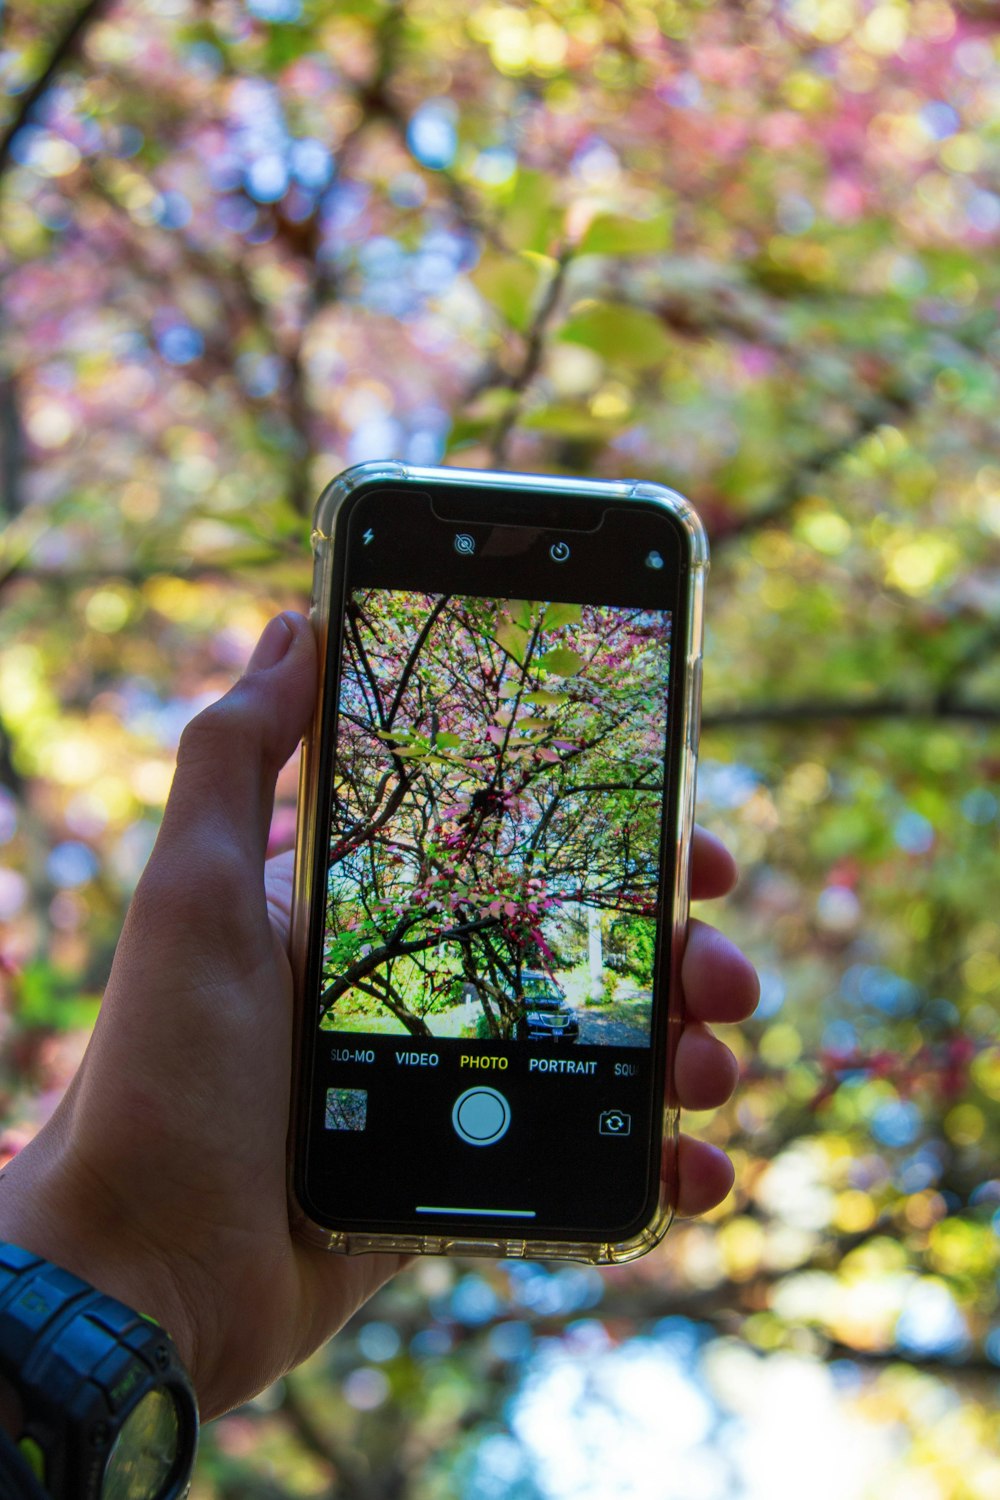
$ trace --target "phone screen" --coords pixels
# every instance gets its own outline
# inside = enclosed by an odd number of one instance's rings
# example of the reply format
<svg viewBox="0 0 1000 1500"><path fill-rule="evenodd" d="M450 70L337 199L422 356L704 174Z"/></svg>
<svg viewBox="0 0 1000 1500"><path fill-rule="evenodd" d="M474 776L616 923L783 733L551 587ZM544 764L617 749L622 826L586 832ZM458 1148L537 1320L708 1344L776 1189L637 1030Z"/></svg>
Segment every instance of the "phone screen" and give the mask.
<svg viewBox="0 0 1000 1500"><path fill-rule="evenodd" d="M318 911L313 944L303 1205L321 1224L370 1231L596 1239L623 1237L646 1222L656 1201L662 1124L671 889L672 665L682 582L678 542L669 518L651 508L560 509L561 526L524 525L479 519L471 496L450 521L434 497L381 490L363 497L346 519L336 600L331 600Z"/></svg>

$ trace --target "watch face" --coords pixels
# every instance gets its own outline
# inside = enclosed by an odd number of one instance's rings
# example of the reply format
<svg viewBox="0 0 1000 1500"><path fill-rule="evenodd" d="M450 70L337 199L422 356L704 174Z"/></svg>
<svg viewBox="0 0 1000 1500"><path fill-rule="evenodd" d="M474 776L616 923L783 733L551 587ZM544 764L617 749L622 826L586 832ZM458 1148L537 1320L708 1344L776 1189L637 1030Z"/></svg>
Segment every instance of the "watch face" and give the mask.
<svg viewBox="0 0 1000 1500"><path fill-rule="evenodd" d="M168 1494L167 1488L176 1468L180 1438L180 1425L175 1401L169 1390L161 1389L150 1390L137 1404L126 1420L110 1452L101 1490L101 1500L160 1500Z"/></svg>

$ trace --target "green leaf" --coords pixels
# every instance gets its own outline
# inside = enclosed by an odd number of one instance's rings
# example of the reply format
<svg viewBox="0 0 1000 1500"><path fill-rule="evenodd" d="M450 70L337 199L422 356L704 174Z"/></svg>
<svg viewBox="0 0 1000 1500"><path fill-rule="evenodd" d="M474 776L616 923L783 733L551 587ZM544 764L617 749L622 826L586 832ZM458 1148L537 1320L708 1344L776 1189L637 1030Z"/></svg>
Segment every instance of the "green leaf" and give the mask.
<svg viewBox="0 0 1000 1500"><path fill-rule="evenodd" d="M564 438L603 443L613 437L632 421L631 412L616 418L599 417L590 412L585 405L565 403L554 403L526 413L521 422L522 427Z"/></svg>
<svg viewBox="0 0 1000 1500"><path fill-rule="evenodd" d="M313 48L314 44L313 39L307 29L297 25L283 25L279 23L272 23L269 27L266 48L267 67L270 72L276 73L293 63Z"/></svg>
<svg viewBox="0 0 1000 1500"><path fill-rule="evenodd" d="M511 186L509 205L502 216L502 230L505 241L516 249L544 253L549 251L556 225L555 184L552 173L521 168Z"/></svg>
<svg viewBox="0 0 1000 1500"><path fill-rule="evenodd" d="M476 397L457 418L452 428L448 442L448 452L478 441L493 430L506 413L518 400L517 394L508 388L493 388Z"/></svg>
<svg viewBox="0 0 1000 1500"><path fill-rule="evenodd" d="M528 641L528 635L527 631L512 623L507 623L500 626L496 632L496 640L518 664L523 663Z"/></svg>
<svg viewBox="0 0 1000 1500"><path fill-rule="evenodd" d="M522 701L535 706L555 707L571 701L568 695L542 689L538 689L525 694Z"/></svg>
<svg viewBox="0 0 1000 1500"><path fill-rule="evenodd" d="M440 732L436 735L435 744L437 748L451 749L460 747L462 742L461 737L449 732Z"/></svg>
<svg viewBox="0 0 1000 1500"><path fill-rule="evenodd" d="M362 933L356 929L352 929L337 936L330 945L326 954L326 965L329 970L334 971L353 962L359 954L362 943Z"/></svg>
<svg viewBox="0 0 1000 1500"><path fill-rule="evenodd" d="M591 221L577 249L577 254L592 254L620 256L664 252L669 248L671 237L671 216L665 211L647 218L639 218L609 213L599 214Z"/></svg>
<svg viewBox="0 0 1000 1500"><path fill-rule="evenodd" d="M477 771L479 768L474 760L453 751L430 751L427 757L429 761L446 766L459 766Z"/></svg>
<svg viewBox="0 0 1000 1500"><path fill-rule="evenodd" d="M478 418L474 419L458 418L453 425L448 437L445 451L447 455L460 452L480 443L496 423Z"/></svg>
<svg viewBox="0 0 1000 1500"><path fill-rule="evenodd" d="M518 395L508 387L494 386L477 395L466 407L466 415L470 421L481 420L485 425L490 425L501 419L511 407L517 403Z"/></svg>
<svg viewBox="0 0 1000 1500"><path fill-rule="evenodd" d="M547 629L555 629L567 624L577 624L581 622L582 608L579 603L552 603L546 610L544 624Z"/></svg>
<svg viewBox="0 0 1000 1500"><path fill-rule="evenodd" d="M523 332L529 325L544 274L544 267L536 261L520 256L494 254L485 254L470 279L481 294L506 322Z"/></svg>
<svg viewBox="0 0 1000 1500"><path fill-rule="evenodd" d="M530 628L534 612L537 606L533 602L519 599L509 599L502 602L500 606L502 612L508 615L515 625L526 631Z"/></svg>
<svg viewBox="0 0 1000 1500"><path fill-rule="evenodd" d="M525 731L542 732L547 731L553 727L551 719L526 717L515 721L515 727L520 731Z"/></svg>
<svg viewBox="0 0 1000 1500"><path fill-rule="evenodd" d="M561 329L559 335L560 340L589 348L609 362L637 368L645 368L664 362L670 350L670 343L660 320L653 314L643 309L621 304L595 302L582 305Z"/></svg>
<svg viewBox="0 0 1000 1500"><path fill-rule="evenodd" d="M544 654L538 661L538 666L550 674L561 677L570 677L579 673L585 665L585 659L576 652L565 648L557 648Z"/></svg>

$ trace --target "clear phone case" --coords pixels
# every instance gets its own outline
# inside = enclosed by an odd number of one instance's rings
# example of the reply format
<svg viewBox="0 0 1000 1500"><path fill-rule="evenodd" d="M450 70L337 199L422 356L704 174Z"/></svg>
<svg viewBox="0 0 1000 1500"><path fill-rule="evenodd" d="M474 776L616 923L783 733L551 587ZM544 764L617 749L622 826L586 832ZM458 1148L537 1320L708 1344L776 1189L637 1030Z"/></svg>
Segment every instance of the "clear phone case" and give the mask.
<svg viewBox="0 0 1000 1500"><path fill-rule="evenodd" d="M295 1114L300 1086L303 1028L313 1022L304 990L314 893L313 884L318 829L319 735L324 720L323 673L313 724L302 746L291 941L296 997L292 1103L293 1125L289 1132L288 1176L291 1224L300 1237L322 1248L343 1253L391 1252L534 1259L570 1259L595 1264L621 1264L647 1253L664 1237L673 1217L679 1110L673 1091L673 1056L682 1019L679 972L688 918L691 837L693 833L697 754L700 714L704 597L709 561L707 536L698 514L684 497L668 487L639 480L604 481L558 476L411 466L391 460L360 464L341 473L321 494L315 510L312 538L314 569L311 608L321 661L325 663L334 565L333 539L338 511L359 487L381 482L396 485L461 485L550 496L561 494L657 505L673 515L687 540L690 575L682 703L684 751L676 780L675 900L671 928L667 1087L664 1103L659 1197L656 1210L643 1230L622 1242L552 1241L521 1237L335 1232L311 1220L296 1199L294 1187Z"/></svg>

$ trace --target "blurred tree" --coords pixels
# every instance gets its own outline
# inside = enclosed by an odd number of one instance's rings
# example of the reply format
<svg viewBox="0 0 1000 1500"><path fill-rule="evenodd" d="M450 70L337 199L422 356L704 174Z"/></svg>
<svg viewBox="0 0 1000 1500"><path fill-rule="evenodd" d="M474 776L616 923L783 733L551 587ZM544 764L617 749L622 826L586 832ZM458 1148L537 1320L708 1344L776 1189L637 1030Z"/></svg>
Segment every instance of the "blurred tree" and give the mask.
<svg viewBox="0 0 1000 1500"><path fill-rule="evenodd" d="M306 597L311 498L345 464L380 457L665 479L692 496L713 532L700 815L734 845L746 875L720 919L763 966L764 1001L738 1046L746 1075L735 1103L691 1124L736 1154L737 1191L709 1222L678 1227L658 1254L618 1272L423 1264L304 1370L206 1434L198 1496L505 1496L830 1494L985 1500L998 1492L999 924L996 913L1000 690L999 17L985 0L650 0L625 6L608 0L133 0L117 4L7 0L0 58L0 481L2 485L0 727L4 1153L15 1151L53 1105L81 1049L128 895L155 832L182 723L230 682L267 614ZM274 822L276 847L291 835L291 772Z"/></svg>

